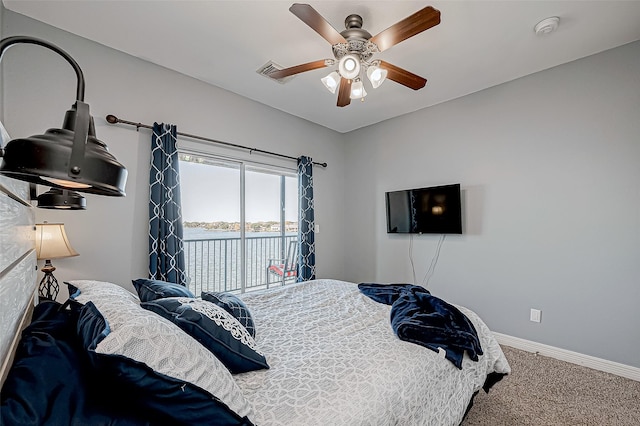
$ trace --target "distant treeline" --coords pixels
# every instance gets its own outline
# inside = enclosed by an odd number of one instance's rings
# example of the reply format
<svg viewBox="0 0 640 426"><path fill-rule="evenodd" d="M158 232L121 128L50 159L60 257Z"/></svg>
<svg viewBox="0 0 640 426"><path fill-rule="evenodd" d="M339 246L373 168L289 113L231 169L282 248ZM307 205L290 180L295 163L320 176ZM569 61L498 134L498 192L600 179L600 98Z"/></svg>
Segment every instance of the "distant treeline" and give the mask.
<svg viewBox="0 0 640 426"><path fill-rule="evenodd" d="M186 228L199 228L214 231L240 231L240 222L230 222L218 221L216 222L183 222L183 226ZM276 221L267 221L265 222L245 222L245 231L261 232L278 231L280 230L280 222ZM286 221L285 226L287 230L293 229L297 229L297 222Z"/></svg>

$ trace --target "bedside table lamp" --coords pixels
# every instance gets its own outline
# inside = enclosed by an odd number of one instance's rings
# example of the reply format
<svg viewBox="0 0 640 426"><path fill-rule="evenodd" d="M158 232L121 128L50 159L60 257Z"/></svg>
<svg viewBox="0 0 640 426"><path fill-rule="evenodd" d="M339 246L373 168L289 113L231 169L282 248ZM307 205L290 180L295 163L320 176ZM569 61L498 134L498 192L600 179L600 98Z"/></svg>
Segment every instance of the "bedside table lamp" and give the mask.
<svg viewBox="0 0 640 426"><path fill-rule="evenodd" d="M64 229L64 224L60 223L46 223L36 224L36 251L38 260L45 259L45 264L41 271L45 273L39 285L38 293L41 298L55 300L59 291L59 285L57 280L52 273L56 268L51 264L51 259L70 257L79 255L70 244Z"/></svg>

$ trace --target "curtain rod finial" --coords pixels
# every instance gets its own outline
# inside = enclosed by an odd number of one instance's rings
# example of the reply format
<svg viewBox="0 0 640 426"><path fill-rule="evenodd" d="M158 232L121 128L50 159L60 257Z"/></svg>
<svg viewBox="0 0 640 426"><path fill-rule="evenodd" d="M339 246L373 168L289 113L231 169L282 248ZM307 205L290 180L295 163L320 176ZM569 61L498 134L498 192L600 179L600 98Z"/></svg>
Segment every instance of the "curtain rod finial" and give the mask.
<svg viewBox="0 0 640 426"><path fill-rule="evenodd" d="M119 121L117 117L113 115L110 114L106 116L106 121L111 124L115 124Z"/></svg>

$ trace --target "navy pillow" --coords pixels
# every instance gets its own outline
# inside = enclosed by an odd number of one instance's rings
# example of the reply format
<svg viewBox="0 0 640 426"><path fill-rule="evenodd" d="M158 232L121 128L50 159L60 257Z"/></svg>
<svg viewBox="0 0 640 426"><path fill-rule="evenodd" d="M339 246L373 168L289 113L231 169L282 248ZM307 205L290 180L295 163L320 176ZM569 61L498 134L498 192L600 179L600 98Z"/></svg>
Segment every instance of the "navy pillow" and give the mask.
<svg viewBox="0 0 640 426"><path fill-rule="evenodd" d="M141 302L144 302L169 297L196 297L187 288L181 285L158 280L145 279L141 279L133 280L132 282Z"/></svg>
<svg viewBox="0 0 640 426"><path fill-rule="evenodd" d="M201 294L201 298L217 305L223 308L237 319L255 339L255 328L252 316L249 310L244 303L235 295L231 293L215 292L207 292L203 291Z"/></svg>
<svg viewBox="0 0 640 426"><path fill-rule="evenodd" d="M76 365L82 365L73 347L65 341L73 332L63 315L49 319L55 312L50 310L55 306L51 303L37 305L32 324L24 332L16 353L16 357L1 393L0 424L43 424L51 422L59 424L70 424L78 405L75 401L75 394L84 395L84 385L76 370Z"/></svg>
<svg viewBox="0 0 640 426"><path fill-rule="evenodd" d="M130 399L122 391L113 392L110 386L92 374L90 366L76 333L76 329L79 307L71 302L71 309L65 310L57 302L45 301L35 307L32 322L23 332L13 364L9 371L0 395L0 425L67 425L76 424L141 425L162 424L160 416L153 421L151 415L146 419L141 417L149 413L141 413L129 403Z"/></svg>
<svg viewBox="0 0 640 426"><path fill-rule="evenodd" d="M99 353L95 351L96 347L110 332L108 323L92 302L87 302L80 312L78 323L78 333L88 354L93 368L119 381L118 392L122 389L130 389L134 391L139 410L159 413L164 424L183 425L210 424L213 418L216 425L249 425L253 424L246 418L241 418L219 399L203 389L191 383L159 373L143 363L121 355Z"/></svg>
<svg viewBox="0 0 640 426"><path fill-rule="evenodd" d="M191 298L172 297L141 303L142 307L158 314L174 323L213 353L229 370L233 374L269 368L264 355L257 351L254 339L242 325L230 314L224 309L208 301Z"/></svg>

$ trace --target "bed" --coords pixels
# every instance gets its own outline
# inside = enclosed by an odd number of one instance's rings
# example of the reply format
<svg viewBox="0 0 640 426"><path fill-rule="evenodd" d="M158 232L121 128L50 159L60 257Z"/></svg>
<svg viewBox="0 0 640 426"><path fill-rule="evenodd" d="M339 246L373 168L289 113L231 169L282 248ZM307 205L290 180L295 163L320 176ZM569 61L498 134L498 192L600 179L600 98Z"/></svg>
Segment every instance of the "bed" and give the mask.
<svg viewBox="0 0 640 426"><path fill-rule="evenodd" d="M244 296L243 300L254 314L258 328L256 341L269 360L271 369L237 375L236 381L254 407L256 423L267 425L459 425L474 394L484 386L488 376L509 373L509 366L499 346L487 327L476 314L466 308L459 307L473 322L482 343L484 354L477 363L466 357L460 370L439 353L413 343L400 341L390 326L390 306L376 302L363 295L356 284L332 280L317 280Z"/></svg>
<svg viewBox="0 0 640 426"><path fill-rule="evenodd" d="M477 392L488 389L511 369L490 330L472 310L457 306L475 328L482 350L476 362L466 354L459 369L439 351L399 339L390 324L391 305L380 303L363 294L356 283L333 280L316 280L240 295L213 292L196 296L173 284L141 279L132 281L137 295L114 283L86 280L68 282L71 298L64 306L51 301L36 305L33 322L25 329L3 389L1 415L4 424L86 424L135 425L146 424L335 425L460 425Z"/></svg>

